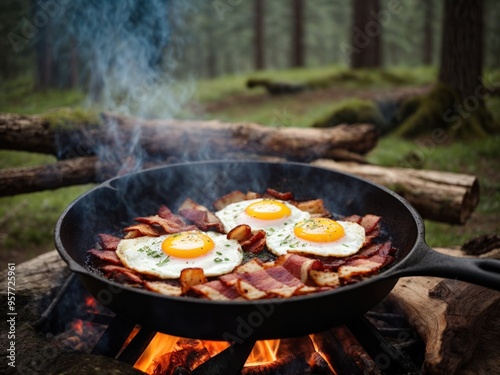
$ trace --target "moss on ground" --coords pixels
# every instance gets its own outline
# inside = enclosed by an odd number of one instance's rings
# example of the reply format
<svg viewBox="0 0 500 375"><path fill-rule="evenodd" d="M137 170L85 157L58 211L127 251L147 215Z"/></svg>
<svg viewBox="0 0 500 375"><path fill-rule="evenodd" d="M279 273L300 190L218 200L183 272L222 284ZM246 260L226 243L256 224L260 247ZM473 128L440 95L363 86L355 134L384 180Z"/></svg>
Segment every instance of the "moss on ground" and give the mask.
<svg viewBox="0 0 500 375"><path fill-rule="evenodd" d="M335 106L332 111L316 121L312 125L313 127L322 128L335 126L341 124L369 123L374 124L379 127L384 125L384 120L376 104L372 100L354 99L350 99L342 102Z"/></svg>
<svg viewBox="0 0 500 375"><path fill-rule="evenodd" d="M443 129L449 137L456 139L484 138L493 133L498 133L500 129L484 102L476 98L472 98L470 102L462 101L454 91L445 85L439 83L427 94L422 96L409 98L403 101L398 111L398 119L399 125L393 134L406 138L412 138L431 133L436 129Z"/></svg>

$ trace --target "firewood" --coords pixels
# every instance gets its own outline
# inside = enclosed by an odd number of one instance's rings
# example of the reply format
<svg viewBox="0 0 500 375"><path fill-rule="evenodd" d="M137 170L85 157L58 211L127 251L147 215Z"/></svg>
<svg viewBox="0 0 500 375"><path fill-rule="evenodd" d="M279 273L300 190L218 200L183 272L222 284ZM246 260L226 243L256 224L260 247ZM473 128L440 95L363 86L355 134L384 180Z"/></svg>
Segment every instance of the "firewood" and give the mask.
<svg viewBox="0 0 500 375"><path fill-rule="evenodd" d="M425 361L423 367L425 374L486 374L490 373L488 369L498 368L498 357L484 354L491 351L497 354L500 350L500 335L498 330L500 326L500 292L460 281L429 277L411 277L401 279L388 297L395 307L399 308L415 328L426 343ZM480 331L485 322L492 324L497 330L488 340L485 349L484 339L486 332ZM436 249L442 252L455 255L464 255L461 251L448 249ZM482 365L468 363L473 356L482 356Z"/></svg>
<svg viewBox="0 0 500 375"><path fill-rule="evenodd" d="M342 163L331 160L320 159L310 164L354 174L385 186L389 188L405 198L414 206L421 216L427 219L455 224L464 224L478 205L479 201L479 183L476 176L442 171L426 170L418 170L407 168L384 167L373 165L364 165L348 162Z"/></svg>

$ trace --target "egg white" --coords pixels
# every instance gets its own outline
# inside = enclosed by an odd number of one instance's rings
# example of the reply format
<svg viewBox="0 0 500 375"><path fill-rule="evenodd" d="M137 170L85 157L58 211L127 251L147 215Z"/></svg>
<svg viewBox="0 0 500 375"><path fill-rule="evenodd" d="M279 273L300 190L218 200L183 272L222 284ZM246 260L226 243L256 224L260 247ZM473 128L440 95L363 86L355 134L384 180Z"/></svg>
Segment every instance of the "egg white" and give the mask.
<svg viewBox="0 0 500 375"><path fill-rule="evenodd" d="M307 254L328 257L343 257L355 254L362 247L365 240L365 231L363 227L356 223L344 221L337 221L344 229L345 235L341 238L335 241L327 242L318 242L308 241L297 237L294 233L294 225L280 229L268 236L266 241L268 249L274 254L278 256L285 254L289 252L303 254Z"/></svg>
<svg viewBox="0 0 500 375"><path fill-rule="evenodd" d="M123 264L127 267L142 274L152 275L164 279L174 279L179 278L181 271L186 268L202 268L206 277L217 276L229 273L243 261L243 255L241 247L237 241L227 239L225 235L214 232L202 232L211 238L215 244L214 248L206 254L195 258L184 258L169 256L163 252L161 245L164 240L171 235L165 235L157 237L148 237L144 236L131 239L124 239L120 241L116 251L117 255Z"/></svg>
<svg viewBox="0 0 500 375"><path fill-rule="evenodd" d="M248 206L256 202L264 200L262 197L258 199L246 200L230 204L215 213L215 214L223 224L226 233L235 227L242 224L247 224L254 230L264 230L267 235L287 226L293 227L292 224L310 218L310 214L285 201L277 200L276 201L281 202L290 209L291 215L287 217L274 220L264 220L249 216L245 211Z"/></svg>

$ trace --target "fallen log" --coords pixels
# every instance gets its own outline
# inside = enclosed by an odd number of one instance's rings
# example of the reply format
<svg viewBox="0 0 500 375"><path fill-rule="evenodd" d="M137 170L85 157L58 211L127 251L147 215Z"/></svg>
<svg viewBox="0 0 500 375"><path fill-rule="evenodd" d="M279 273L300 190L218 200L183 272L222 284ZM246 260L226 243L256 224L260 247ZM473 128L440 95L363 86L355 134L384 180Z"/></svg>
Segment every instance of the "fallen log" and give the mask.
<svg viewBox="0 0 500 375"><path fill-rule="evenodd" d="M242 152L283 157L290 160L307 161L321 157L330 158L343 151L364 154L376 147L378 132L372 124L341 125L331 129L320 129L289 127L269 127L252 123L226 123L218 121L180 120L145 120L106 113L101 115L103 122L94 124L81 124L77 123L62 127L52 126L45 117L33 115L0 114L0 149L4 149L48 153L61 159L98 154L101 149L112 150L119 158L128 157L133 150L141 149L145 157L158 158L177 157L187 160L197 160L201 158L220 158L231 152Z"/></svg>
<svg viewBox="0 0 500 375"><path fill-rule="evenodd" d="M341 163L330 160L320 159L310 164L354 174L387 187L394 191L409 201L422 216L427 219L455 224L464 224L478 205L479 201L479 183L476 176L449 172L429 170L418 170L405 168L385 167L373 165L352 163L348 162Z"/></svg>
<svg viewBox="0 0 500 375"><path fill-rule="evenodd" d="M424 373L434 375L443 374L488 374L494 369L498 368L498 353L500 349L500 292L460 281L430 277L410 277L401 279L388 297L395 307L399 308L415 328L426 343L425 361L423 367ZM446 254L465 256L462 251L449 249L435 249Z"/></svg>
<svg viewBox="0 0 500 375"><path fill-rule="evenodd" d="M386 186L390 188L408 200L424 218L449 223L464 224L478 204L479 190L477 179L475 176L445 172L384 167L349 163L341 163L323 159L312 162L313 165L324 167L351 173ZM96 156L63 160L49 165L25 168L0 169L0 196L6 196L39 191L86 183L98 183L115 176L134 170L134 161L107 162L99 160ZM167 164L169 161L158 161L156 164L152 162L142 165L143 168ZM269 158L273 162L286 162L282 159Z"/></svg>

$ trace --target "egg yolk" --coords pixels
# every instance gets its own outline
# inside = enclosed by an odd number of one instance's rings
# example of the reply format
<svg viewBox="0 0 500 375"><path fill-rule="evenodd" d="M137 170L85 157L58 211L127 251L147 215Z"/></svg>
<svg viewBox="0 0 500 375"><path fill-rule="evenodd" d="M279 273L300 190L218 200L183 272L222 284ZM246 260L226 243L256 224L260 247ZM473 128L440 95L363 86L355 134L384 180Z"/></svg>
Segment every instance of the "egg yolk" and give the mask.
<svg viewBox="0 0 500 375"><path fill-rule="evenodd" d="M308 219L295 225L294 229L294 233L297 237L308 241L317 242L332 242L338 240L345 235L344 228L337 222L333 220L325 218L314 218L312 219Z"/></svg>
<svg viewBox="0 0 500 375"><path fill-rule="evenodd" d="M213 240L206 234L198 232L181 232L168 237L163 241L161 246L163 251L168 255L181 258L195 258L204 255L213 249L215 245Z"/></svg>
<svg viewBox="0 0 500 375"><path fill-rule="evenodd" d="M287 217L291 215L291 210L283 203L278 201L267 199L261 201L255 202L247 206L245 210L246 214L257 219L264 220L275 220Z"/></svg>

